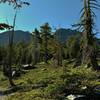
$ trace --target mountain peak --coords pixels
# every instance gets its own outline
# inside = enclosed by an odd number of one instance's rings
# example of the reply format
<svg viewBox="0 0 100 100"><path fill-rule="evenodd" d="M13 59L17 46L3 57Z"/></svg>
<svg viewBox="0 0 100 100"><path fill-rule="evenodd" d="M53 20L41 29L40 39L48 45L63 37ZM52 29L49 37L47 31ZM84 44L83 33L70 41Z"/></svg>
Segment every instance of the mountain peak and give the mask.
<svg viewBox="0 0 100 100"><path fill-rule="evenodd" d="M57 39L58 40L63 43L66 42L69 37L78 33L80 33L78 31L70 29L60 28L57 30L56 29L55 35Z"/></svg>
<svg viewBox="0 0 100 100"><path fill-rule="evenodd" d="M14 33L14 43L17 43L22 41L26 42L26 43L30 41L32 36L29 32L20 30L16 30ZM0 34L0 45L8 45L9 41L8 43L9 37L9 33L12 31L7 31Z"/></svg>

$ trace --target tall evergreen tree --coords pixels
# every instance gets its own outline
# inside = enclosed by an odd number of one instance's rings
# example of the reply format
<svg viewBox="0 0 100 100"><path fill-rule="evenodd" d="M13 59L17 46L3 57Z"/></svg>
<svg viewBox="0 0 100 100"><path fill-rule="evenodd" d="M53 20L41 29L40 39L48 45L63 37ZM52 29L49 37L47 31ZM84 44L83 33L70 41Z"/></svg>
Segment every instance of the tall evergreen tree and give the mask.
<svg viewBox="0 0 100 100"><path fill-rule="evenodd" d="M44 45L45 56L44 57L45 63L48 63L48 40L50 36L51 30L51 28L48 23L46 23L40 27L41 29L40 28L41 32L42 41Z"/></svg>
<svg viewBox="0 0 100 100"><path fill-rule="evenodd" d="M58 35L60 36L57 36L55 35L54 37L56 45L56 49L55 56L57 57L55 57L57 61L57 66L62 66L63 54L63 45L59 39L57 38L62 36Z"/></svg>
<svg viewBox="0 0 100 100"><path fill-rule="evenodd" d="M8 67L7 65L8 69L7 67L8 71L8 76L9 82L11 86L15 86L15 85L12 79L13 79L12 76L12 66L11 68L12 64L13 48L13 41L14 31L16 19L16 16L17 12L15 12L15 14L13 22L13 26L11 31L11 34L9 34L9 49L8 62ZM29 3L28 2L24 2L21 0L0 0L0 3L4 3L8 2L8 3L13 5L15 10L17 11L17 9L22 8L22 5L29 5ZM5 24L0 24L0 29L5 29L6 28L10 29L12 28L9 28L9 25Z"/></svg>
<svg viewBox="0 0 100 100"><path fill-rule="evenodd" d="M14 31L16 18L16 14L18 13L15 13L13 24L13 27L11 33L9 33L9 49L8 62L9 74L9 78L8 76L11 87L12 86L14 86L15 85L13 81L12 80L12 69L11 65L12 67L12 63L13 49L13 45Z"/></svg>
<svg viewBox="0 0 100 100"><path fill-rule="evenodd" d="M32 60L34 66L36 64L38 63L40 58L39 59L40 51L40 34L38 30L36 28L35 31L33 33L33 48L32 52L33 58L32 56L33 60L32 58L33 62Z"/></svg>
<svg viewBox="0 0 100 100"><path fill-rule="evenodd" d="M88 67L91 66L95 69L98 69L97 59L96 58L96 54L95 41L93 31L94 25L94 21L95 13L93 12L93 8L97 8L98 7L97 0L83 0L84 2L84 6L82 10L81 21L81 27L83 30L83 41L82 39L83 43L82 50L82 54L83 58L82 59L82 63L83 65L87 65Z"/></svg>

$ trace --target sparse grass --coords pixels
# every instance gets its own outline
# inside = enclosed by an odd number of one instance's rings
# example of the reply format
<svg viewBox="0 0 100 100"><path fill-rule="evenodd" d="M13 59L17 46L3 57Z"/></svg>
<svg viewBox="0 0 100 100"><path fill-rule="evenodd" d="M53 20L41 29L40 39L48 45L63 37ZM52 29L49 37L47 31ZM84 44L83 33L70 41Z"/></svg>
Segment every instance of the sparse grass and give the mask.
<svg viewBox="0 0 100 100"><path fill-rule="evenodd" d="M11 95L10 94L9 100L60 100L64 97L65 93L65 90L69 89L73 91L76 90L80 92L81 91L82 93L82 89L81 88L85 86L90 87L90 88L98 84L100 84L98 77L100 76L100 72L92 71L92 69L90 68L79 67L77 68L73 68L71 63L67 65L67 62L65 62L66 67L56 67L51 64L43 64L41 63L37 65L35 69L28 70L28 72L27 72L17 79L13 81L15 82L17 86L24 87L19 90ZM0 82L0 86L7 88L8 84L7 80L3 80ZM0 77L5 77L1 75L3 74L1 73L0 72ZM37 87L35 88L32 86L37 85ZM44 85L38 87L38 85L42 85L40 84ZM74 88L73 89L73 85L72 87L73 83L74 84ZM86 92L88 91L87 89ZM3 78L0 78L1 79ZM5 84L7 85L4 85Z"/></svg>
<svg viewBox="0 0 100 100"><path fill-rule="evenodd" d="M0 70L0 88L2 85L2 88L7 88L8 86L7 78L5 77L4 76L2 70Z"/></svg>

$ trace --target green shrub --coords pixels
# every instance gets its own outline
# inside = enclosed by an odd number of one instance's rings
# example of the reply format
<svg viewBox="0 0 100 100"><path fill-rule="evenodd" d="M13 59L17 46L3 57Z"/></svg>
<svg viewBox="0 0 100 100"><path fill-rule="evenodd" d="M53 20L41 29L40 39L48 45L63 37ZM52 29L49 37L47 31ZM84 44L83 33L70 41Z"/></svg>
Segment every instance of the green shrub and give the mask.
<svg viewBox="0 0 100 100"><path fill-rule="evenodd" d="M89 90L87 89L92 89L99 81L98 77L100 74L99 72L95 71L90 68L80 67L76 67L78 68L68 68L66 73L61 75L60 78L61 76L62 80L63 78L66 85L66 88L71 90L72 92L75 91L77 92L80 91L78 92L83 91L86 89L87 92ZM86 87L85 89L83 88Z"/></svg>

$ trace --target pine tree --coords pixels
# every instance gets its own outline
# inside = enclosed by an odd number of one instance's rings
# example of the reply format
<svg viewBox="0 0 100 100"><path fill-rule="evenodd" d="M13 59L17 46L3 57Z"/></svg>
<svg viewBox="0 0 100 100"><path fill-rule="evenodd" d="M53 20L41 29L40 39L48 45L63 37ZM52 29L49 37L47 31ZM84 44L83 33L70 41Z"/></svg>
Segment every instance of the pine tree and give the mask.
<svg viewBox="0 0 100 100"><path fill-rule="evenodd" d="M61 41L59 41L58 37L60 38L62 36L58 36L57 38L56 34L54 37L56 47L55 45L56 49L55 47L55 52L54 56L56 57L54 57L57 61L57 66L62 66L63 56L63 43L62 45Z"/></svg>
<svg viewBox="0 0 100 100"><path fill-rule="evenodd" d="M13 22L13 26L11 27L9 25L5 24L0 24L0 29L5 29L6 28L10 30L11 29L11 33L9 35L9 49L8 62L8 67L7 65L8 72L8 76L9 82L11 86L15 86L14 81L13 83L12 70L12 63L13 49L13 43L14 31L16 19L17 11L19 8L22 8L22 5L29 5L29 3L28 2L24 2L21 0L0 0L0 3L4 3L8 2L8 3L13 5L15 10L16 10Z"/></svg>
<svg viewBox="0 0 100 100"><path fill-rule="evenodd" d="M44 45L45 56L44 57L45 63L48 63L48 40L50 36L51 30L51 28L48 23L46 23L40 27L41 29L41 33L42 41Z"/></svg>
<svg viewBox="0 0 100 100"><path fill-rule="evenodd" d="M83 43L82 50L82 54L83 58L82 59L82 63L83 65L87 65L88 67L92 66L94 70L95 69L98 69L97 59L96 58L96 54L95 41L93 31L94 25L94 21L95 13L93 12L93 8L97 8L98 7L97 0L83 0L84 2L84 8L82 9L81 22L81 27L83 31L83 41L82 39Z"/></svg>
<svg viewBox="0 0 100 100"><path fill-rule="evenodd" d="M32 58L33 62L32 60L34 66L35 65L39 62L40 57L39 59L40 51L40 42L39 44L40 40L40 34L38 30L36 28L35 31L33 33L33 52L32 50L33 60Z"/></svg>

